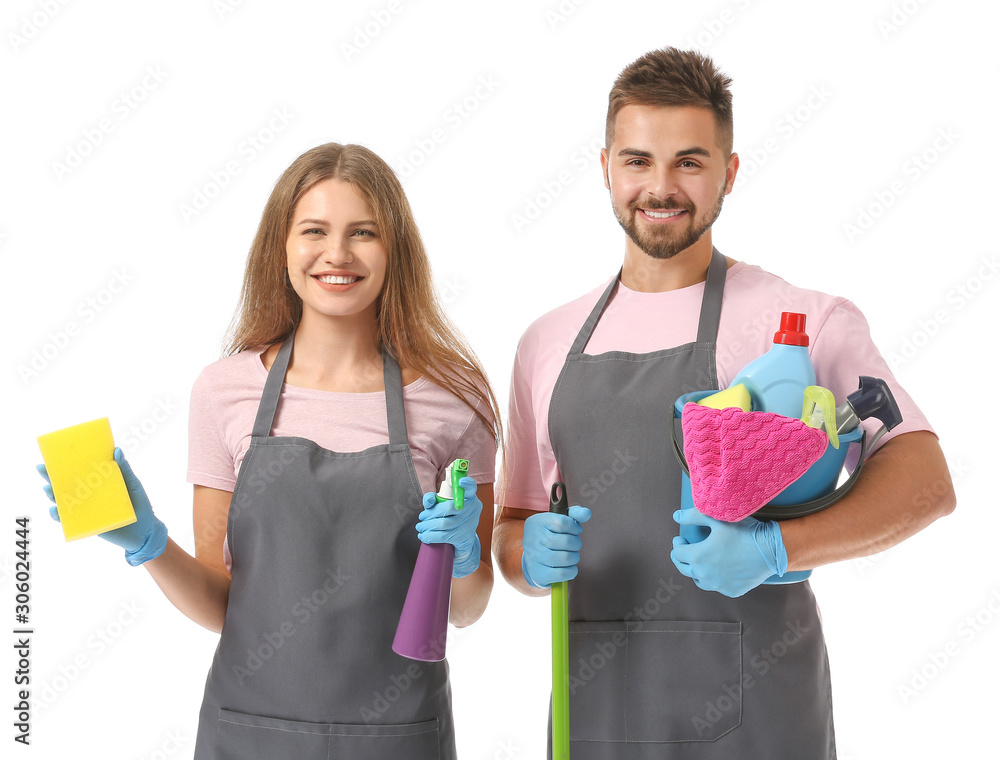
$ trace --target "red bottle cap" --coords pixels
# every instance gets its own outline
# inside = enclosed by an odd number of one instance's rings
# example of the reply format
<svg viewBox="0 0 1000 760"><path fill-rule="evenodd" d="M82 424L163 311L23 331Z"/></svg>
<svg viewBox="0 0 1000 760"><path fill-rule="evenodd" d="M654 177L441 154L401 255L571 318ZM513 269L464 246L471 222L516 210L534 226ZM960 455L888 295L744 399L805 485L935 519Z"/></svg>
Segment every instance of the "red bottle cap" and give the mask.
<svg viewBox="0 0 1000 760"><path fill-rule="evenodd" d="M809 337L805 332L806 314L787 312L782 312L781 315L779 331L775 333L773 342L779 344L801 346L809 346Z"/></svg>

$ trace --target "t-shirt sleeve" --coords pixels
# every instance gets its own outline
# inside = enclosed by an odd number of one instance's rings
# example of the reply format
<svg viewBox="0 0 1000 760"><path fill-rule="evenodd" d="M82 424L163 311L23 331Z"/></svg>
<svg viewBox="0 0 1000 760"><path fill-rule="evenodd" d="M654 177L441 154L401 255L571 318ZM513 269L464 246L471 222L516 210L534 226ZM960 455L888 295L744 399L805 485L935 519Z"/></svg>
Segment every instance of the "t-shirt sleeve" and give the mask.
<svg viewBox="0 0 1000 760"><path fill-rule="evenodd" d="M859 309L849 300L840 299L813 338L814 345L811 354L818 384L831 390L839 404L859 387L859 376L867 375L883 379L887 384L899 408L903 421L880 439L872 452L889 440L904 433L924 430L934 432L929 422L906 391L902 388L872 340L868 323ZM862 422L869 436L875 433L883 423L874 417ZM858 455L852 451L848 455L847 468L852 470Z"/></svg>
<svg viewBox="0 0 1000 760"><path fill-rule="evenodd" d="M205 368L196 380L192 388L189 409L189 440L187 481L195 484L232 492L236 483L234 459L223 434L220 416L219 394L208 368Z"/></svg>
<svg viewBox="0 0 1000 760"><path fill-rule="evenodd" d="M495 480L497 443L495 431L481 420L478 414L473 413L468 425L456 444L454 455L447 464L459 457L468 459L470 463L469 475L479 484L492 484ZM480 401L476 407L493 423L493 414L489 407Z"/></svg>
<svg viewBox="0 0 1000 760"><path fill-rule="evenodd" d="M530 331L524 335L518 345L511 378L507 427L506 468L498 496L498 503L507 507L540 511L548 508L547 494L544 483L542 459L549 450L547 441L541 440L533 395L533 377L535 373L533 342ZM550 456L549 470L555 467L554 457Z"/></svg>

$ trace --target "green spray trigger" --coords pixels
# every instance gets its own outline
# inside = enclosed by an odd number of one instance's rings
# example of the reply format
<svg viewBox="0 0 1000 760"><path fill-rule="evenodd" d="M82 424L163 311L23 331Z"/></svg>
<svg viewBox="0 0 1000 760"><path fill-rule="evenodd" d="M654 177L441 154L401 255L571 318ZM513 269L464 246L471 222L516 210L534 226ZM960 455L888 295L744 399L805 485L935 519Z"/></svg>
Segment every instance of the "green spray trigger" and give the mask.
<svg viewBox="0 0 1000 760"><path fill-rule="evenodd" d="M438 503L453 499L457 510L462 510L464 506L464 490L459 485L460 479L468 474L469 460L463 459L455 459L446 469L445 477L436 496Z"/></svg>

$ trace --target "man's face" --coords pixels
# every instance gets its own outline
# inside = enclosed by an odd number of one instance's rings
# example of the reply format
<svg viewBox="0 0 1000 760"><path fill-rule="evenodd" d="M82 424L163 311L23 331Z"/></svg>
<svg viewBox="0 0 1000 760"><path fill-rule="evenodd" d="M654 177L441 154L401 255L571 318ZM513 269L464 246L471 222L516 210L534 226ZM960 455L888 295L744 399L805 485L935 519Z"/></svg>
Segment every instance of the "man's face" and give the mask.
<svg viewBox="0 0 1000 760"><path fill-rule="evenodd" d="M620 110L615 121L613 143L601 153L602 165L616 217L633 244L652 258L666 260L696 243L719 215L724 198L731 190L738 166L737 154L724 155L716 140L716 126L712 112L702 107L627 105Z"/></svg>

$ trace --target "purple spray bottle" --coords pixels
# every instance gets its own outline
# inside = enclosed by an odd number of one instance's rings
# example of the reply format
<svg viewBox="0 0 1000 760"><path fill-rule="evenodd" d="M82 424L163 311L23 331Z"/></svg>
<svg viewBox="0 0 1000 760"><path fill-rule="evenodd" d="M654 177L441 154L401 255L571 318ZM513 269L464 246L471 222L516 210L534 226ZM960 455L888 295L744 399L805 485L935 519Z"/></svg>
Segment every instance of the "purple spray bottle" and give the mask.
<svg viewBox="0 0 1000 760"><path fill-rule="evenodd" d="M411 659L432 662L443 660L445 656L455 546L447 543L436 544L421 544L392 646L394 652ZM449 465L437 495L438 502L454 499L456 509L461 510L464 506L464 491L458 484L459 480L468 474L469 460L457 459Z"/></svg>

